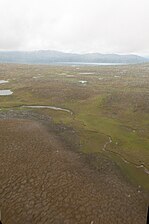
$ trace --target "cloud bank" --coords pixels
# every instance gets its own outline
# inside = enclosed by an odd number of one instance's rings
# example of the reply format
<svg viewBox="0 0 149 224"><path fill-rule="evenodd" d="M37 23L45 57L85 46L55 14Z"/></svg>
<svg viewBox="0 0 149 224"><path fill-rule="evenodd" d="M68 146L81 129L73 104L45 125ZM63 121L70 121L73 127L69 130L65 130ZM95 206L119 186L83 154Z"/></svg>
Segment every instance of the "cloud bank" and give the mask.
<svg viewBox="0 0 149 224"><path fill-rule="evenodd" d="M78 52L82 53L89 52L114 53L128 53L149 54L149 0L68 0L12 0L14 1L6 0L0 0L0 50L33 50L46 49L59 50L69 52Z"/></svg>

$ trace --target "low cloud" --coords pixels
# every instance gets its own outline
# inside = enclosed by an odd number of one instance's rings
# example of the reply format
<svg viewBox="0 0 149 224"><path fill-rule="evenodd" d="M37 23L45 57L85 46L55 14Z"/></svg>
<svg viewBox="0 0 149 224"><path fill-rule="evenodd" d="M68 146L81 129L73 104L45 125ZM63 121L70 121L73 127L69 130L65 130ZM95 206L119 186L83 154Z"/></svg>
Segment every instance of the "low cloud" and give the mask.
<svg viewBox="0 0 149 224"><path fill-rule="evenodd" d="M28 0L24 1L16 0L11 1L7 0L0 0L0 50L28 50L49 49L60 50L70 52L90 52L113 53L128 53L149 54L149 4L148 0L86 0Z"/></svg>

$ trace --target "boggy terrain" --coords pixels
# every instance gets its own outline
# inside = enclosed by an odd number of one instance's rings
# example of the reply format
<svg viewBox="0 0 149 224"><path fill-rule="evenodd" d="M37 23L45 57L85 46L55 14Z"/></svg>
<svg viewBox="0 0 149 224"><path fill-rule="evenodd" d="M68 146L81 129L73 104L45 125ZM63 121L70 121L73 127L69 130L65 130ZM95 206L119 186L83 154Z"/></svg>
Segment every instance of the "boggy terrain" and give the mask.
<svg viewBox="0 0 149 224"><path fill-rule="evenodd" d="M40 223L47 224L51 223L58 224L62 223L75 224L79 223L100 224L105 224L109 223L114 224L118 223L145 224L146 216L147 203L145 195L142 190L133 187L122 177L116 164L107 159L102 156L98 158L98 170L89 165L88 160L82 154L74 152L54 133L40 122L33 120L10 118L8 119L1 119L0 122L0 181L0 203L2 211L2 221L7 224Z"/></svg>
<svg viewBox="0 0 149 224"><path fill-rule="evenodd" d="M149 95L148 87L149 77L149 64L114 66L55 66L0 64L0 89L2 93L0 97L0 208L2 212L2 223L54 223L85 223L94 224L115 223L145 224L148 201L149 183ZM4 95L9 91L10 95Z"/></svg>

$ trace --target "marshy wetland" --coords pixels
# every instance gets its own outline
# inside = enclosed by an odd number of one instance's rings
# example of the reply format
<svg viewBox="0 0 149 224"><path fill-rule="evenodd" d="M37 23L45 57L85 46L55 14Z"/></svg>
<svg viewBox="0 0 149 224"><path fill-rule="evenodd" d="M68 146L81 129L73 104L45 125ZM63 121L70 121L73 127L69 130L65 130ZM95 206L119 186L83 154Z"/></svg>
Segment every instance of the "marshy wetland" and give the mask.
<svg viewBox="0 0 149 224"><path fill-rule="evenodd" d="M3 223L12 224L24 223L85 224L121 224L145 224L147 208L149 199L149 64L101 66L74 65L62 66L0 64L0 81L10 80L0 84L0 92L8 90L14 94L6 95L0 94L0 208L2 213Z"/></svg>

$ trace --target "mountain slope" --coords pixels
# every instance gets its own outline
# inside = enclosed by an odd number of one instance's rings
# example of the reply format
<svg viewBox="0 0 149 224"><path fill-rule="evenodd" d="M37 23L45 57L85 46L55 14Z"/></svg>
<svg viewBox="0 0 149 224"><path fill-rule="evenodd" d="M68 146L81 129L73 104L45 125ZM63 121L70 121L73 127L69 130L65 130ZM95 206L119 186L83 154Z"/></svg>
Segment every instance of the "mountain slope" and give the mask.
<svg viewBox="0 0 149 224"><path fill-rule="evenodd" d="M64 62L77 62L96 63L138 63L145 62L149 61L149 59L136 55L128 55L108 54L93 53L83 54L79 54L67 53L56 51L43 50L41 51L0 51L0 62L3 63L30 63L30 64L34 63L38 64L38 63L42 64L46 64Z"/></svg>

